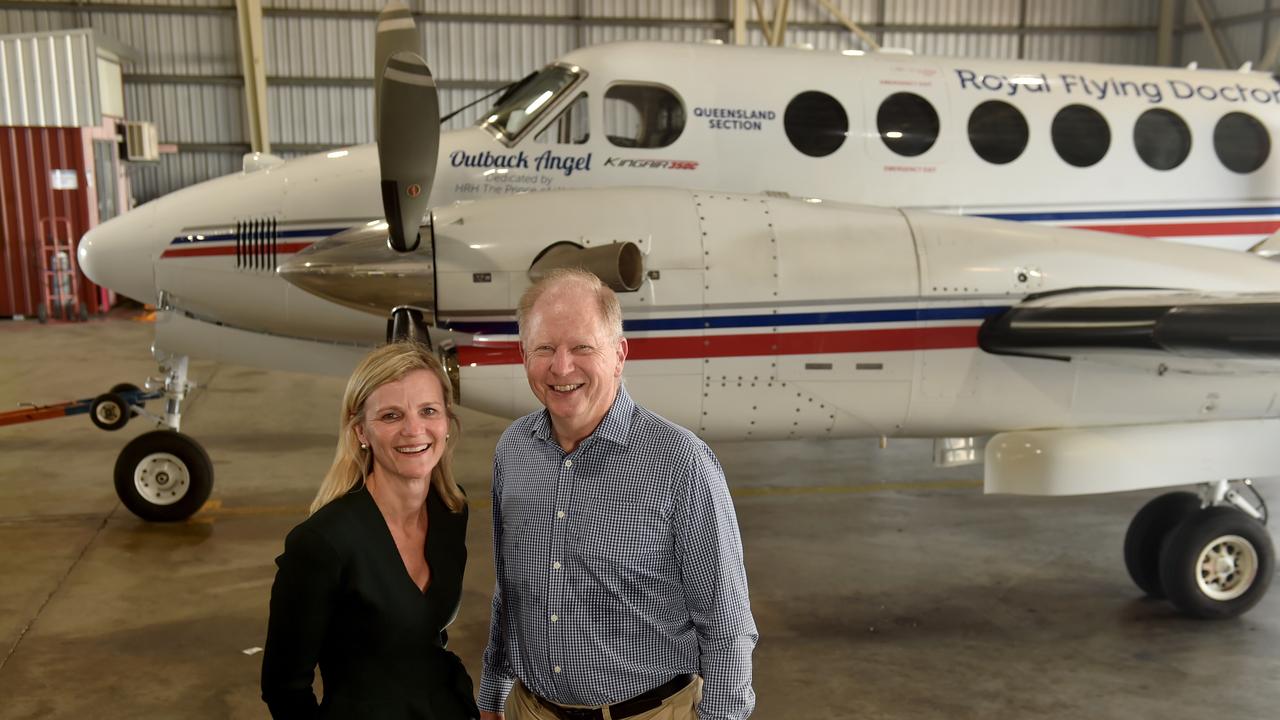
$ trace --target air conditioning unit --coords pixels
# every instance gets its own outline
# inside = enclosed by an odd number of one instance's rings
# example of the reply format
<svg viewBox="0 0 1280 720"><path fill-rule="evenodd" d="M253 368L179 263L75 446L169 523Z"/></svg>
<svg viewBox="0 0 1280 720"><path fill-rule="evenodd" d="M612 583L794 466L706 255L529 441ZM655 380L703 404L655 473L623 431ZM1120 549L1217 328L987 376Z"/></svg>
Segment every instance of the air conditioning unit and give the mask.
<svg viewBox="0 0 1280 720"><path fill-rule="evenodd" d="M152 122L124 121L120 127L120 158L127 162L158 162L160 158L157 127Z"/></svg>

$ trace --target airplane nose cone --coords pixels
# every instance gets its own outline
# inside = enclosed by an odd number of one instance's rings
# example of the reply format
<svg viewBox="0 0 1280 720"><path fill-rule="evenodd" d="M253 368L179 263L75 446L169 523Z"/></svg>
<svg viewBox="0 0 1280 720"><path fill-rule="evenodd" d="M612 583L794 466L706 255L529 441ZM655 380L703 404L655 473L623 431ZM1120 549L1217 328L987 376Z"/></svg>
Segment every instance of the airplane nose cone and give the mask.
<svg viewBox="0 0 1280 720"><path fill-rule="evenodd" d="M406 305L428 310L434 309L434 267L427 239L415 251L400 253L389 247L387 237L387 226L385 222L346 231L317 242L281 263L277 270L278 275L295 286L319 297L359 310L376 314L386 314L396 307Z"/></svg>
<svg viewBox="0 0 1280 720"><path fill-rule="evenodd" d="M91 230L83 236L78 247L77 258L80 268L89 279L120 294L145 303L155 303L154 267L156 254L163 249L153 234L154 203L147 203Z"/></svg>

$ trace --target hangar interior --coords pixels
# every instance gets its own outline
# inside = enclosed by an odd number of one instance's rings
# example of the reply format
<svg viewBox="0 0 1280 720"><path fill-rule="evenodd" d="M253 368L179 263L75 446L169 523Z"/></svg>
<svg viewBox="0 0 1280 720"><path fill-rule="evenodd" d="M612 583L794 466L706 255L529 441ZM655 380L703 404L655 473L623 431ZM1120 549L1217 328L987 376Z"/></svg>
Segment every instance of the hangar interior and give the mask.
<svg viewBox="0 0 1280 720"><path fill-rule="evenodd" d="M984 496L981 466L937 467L928 440L781 440L713 443L733 490L761 641L754 658L758 718L987 718L1270 717L1280 699L1280 599L1273 593L1242 618L1216 623L1191 620L1133 588L1120 556L1126 524L1155 491L1059 498ZM91 717L267 717L257 686L275 558L289 529L301 520L332 455L342 379L192 359L183 428L206 445L219 479L211 499L192 519L172 524L144 523L119 504L110 468L123 443L149 428L139 419L117 433L99 432L83 417L0 427L0 714L0 718ZM410 0L428 64L436 77L447 130L473 125L495 92L572 49L621 40L769 45L825 51L903 48L918 55L1215 68L1276 69L1280 51L1280 4L1273 0L551 0ZM378 0L21 0L0 5L0 77L52 55L52 41L86 29L117 67L121 107L102 106L103 115L155 125L158 152L147 160L123 163L129 194L109 201L114 212L241 169L246 152L294 158L374 140L373 41ZM0 409L62 402L154 376L152 315L131 305L87 322L0 321ZM493 448L507 420L464 409L465 438L455 471L474 499L462 609L450 632L451 644L478 682L494 577L487 494ZM6 94L0 125L44 127L63 124ZM1263 494L1280 489L1276 479L1256 482Z"/></svg>

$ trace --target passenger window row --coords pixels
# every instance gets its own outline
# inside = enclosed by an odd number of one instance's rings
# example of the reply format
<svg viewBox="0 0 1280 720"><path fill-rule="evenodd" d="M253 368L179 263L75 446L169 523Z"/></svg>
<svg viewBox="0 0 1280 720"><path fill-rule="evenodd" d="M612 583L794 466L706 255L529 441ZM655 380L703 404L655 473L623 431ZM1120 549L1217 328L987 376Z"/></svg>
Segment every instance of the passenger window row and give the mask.
<svg viewBox="0 0 1280 720"><path fill-rule="evenodd" d="M806 91L794 97L788 105L784 117L785 134L796 149L812 158L831 155L844 143L849 127L847 114L837 99L821 91ZM908 91L889 95L878 108L876 120L879 137L891 151L906 158L924 154L935 144L941 127L938 113L928 99ZM1031 133L1026 119L1016 107L1004 101L992 100L980 104L970 113L967 129L970 144L977 155L991 164L1008 164L1023 154ZM1089 167L1100 161L1111 147L1111 130L1105 118L1093 107L1074 103L1059 110L1051 123L1050 134L1054 149L1065 162L1077 167ZM1133 140L1138 156L1150 167L1159 171L1176 168L1189 156L1192 140L1190 128L1178 114L1163 108L1151 108L1142 113L1134 124ZM1233 172L1245 174L1258 170L1268 159L1271 145L1268 131L1258 119L1244 112L1229 112L1220 118L1213 131L1214 148L1221 163Z"/></svg>

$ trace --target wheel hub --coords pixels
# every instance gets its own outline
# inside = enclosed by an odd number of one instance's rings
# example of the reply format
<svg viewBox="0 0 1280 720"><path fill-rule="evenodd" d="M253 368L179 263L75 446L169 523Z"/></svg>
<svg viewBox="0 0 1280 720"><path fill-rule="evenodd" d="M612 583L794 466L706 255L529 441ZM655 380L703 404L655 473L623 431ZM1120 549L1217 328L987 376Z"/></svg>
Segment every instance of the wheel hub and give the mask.
<svg viewBox="0 0 1280 720"><path fill-rule="evenodd" d="M160 452L148 455L136 466L134 474L135 487L139 495L148 502L157 505L170 505L179 501L185 496L189 488L188 469L184 462L172 454Z"/></svg>
<svg viewBox="0 0 1280 720"><path fill-rule="evenodd" d="M1257 576L1259 562L1257 550L1249 540L1237 535L1227 535L1214 538L1200 552L1197 563L1197 583L1201 591L1213 600L1222 601L1232 600L1241 596L1251 587Z"/></svg>
<svg viewBox="0 0 1280 720"><path fill-rule="evenodd" d="M103 404L98 409L97 414L99 419L105 423L113 423L118 419L120 415L117 408L111 404Z"/></svg>

